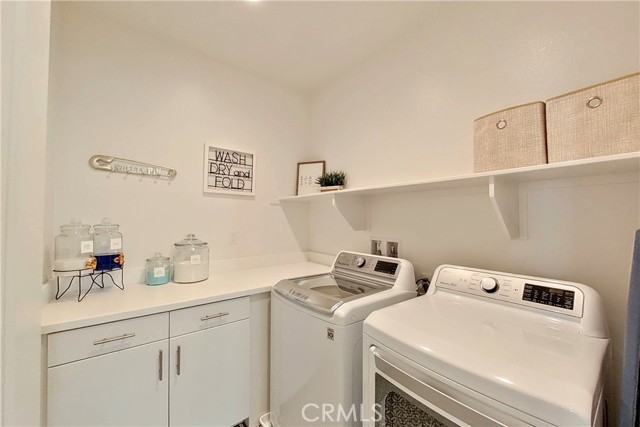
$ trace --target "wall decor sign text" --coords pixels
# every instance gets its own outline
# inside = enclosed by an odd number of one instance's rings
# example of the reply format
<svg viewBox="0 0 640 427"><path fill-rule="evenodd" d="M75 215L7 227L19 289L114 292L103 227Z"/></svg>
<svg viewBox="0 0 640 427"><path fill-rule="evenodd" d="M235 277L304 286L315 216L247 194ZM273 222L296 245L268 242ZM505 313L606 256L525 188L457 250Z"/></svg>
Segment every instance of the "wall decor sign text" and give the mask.
<svg viewBox="0 0 640 427"><path fill-rule="evenodd" d="M169 168L116 157L103 155L94 155L89 160L89 165L95 169L118 173L139 175L172 180L176 177L177 171L173 169Z"/></svg>
<svg viewBox="0 0 640 427"><path fill-rule="evenodd" d="M205 145L204 152L204 184L203 191L209 193L220 193L251 196L255 196L255 155L252 153L230 149Z"/></svg>

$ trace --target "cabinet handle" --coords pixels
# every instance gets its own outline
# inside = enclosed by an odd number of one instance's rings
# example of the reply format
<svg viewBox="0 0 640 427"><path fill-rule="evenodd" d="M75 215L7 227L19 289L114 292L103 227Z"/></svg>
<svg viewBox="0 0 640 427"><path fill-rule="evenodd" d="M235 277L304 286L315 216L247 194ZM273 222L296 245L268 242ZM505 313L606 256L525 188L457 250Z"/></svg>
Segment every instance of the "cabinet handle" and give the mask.
<svg viewBox="0 0 640 427"><path fill-rule="evenodd" d="M221 312L216 314L210 315L208 315L201 317L201 321L204 321L216 318L218 318L229 315L229 313L227 312Z"/></svg>
<svg viewBox="0 0 640 427"><path fill-rule="evenodd" d="M122 340L129 338L135 337L135 333L126 333L121 336L114 337L108 338L104 338L100 340L94 341L93 345L99 345L111 342Z"/></svg>
<svg viewBox="0 0 640 427"><path fill-rule="evenodd" d="M159 377L159 381L162 381L163 379L163 351L161 350L159 350L159 358L158 356L159 362L159 369L158 373Z"/></svg>
<svg viewBox="0 0 640 427"><path fill-rule="evenodd" d="M177 346L177 358L176 369L177 375L180 375L181 371L181 346Z"/></svg>

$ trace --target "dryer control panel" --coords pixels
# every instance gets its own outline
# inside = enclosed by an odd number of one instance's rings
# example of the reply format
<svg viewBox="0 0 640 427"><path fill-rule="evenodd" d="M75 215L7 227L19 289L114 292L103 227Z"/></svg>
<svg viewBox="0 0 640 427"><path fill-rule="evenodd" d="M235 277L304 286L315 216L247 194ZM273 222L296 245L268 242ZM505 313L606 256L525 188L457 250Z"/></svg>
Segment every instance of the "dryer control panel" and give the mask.
<svg viewBox="0 0 640 427"><path fill-rule="evenodd" d="M577 317L583 317L584 294L579 285L572 283L490 271L451 266L442 266L436 272L432 286L450 291L459 292L497 301L505 302Z"/></svg>

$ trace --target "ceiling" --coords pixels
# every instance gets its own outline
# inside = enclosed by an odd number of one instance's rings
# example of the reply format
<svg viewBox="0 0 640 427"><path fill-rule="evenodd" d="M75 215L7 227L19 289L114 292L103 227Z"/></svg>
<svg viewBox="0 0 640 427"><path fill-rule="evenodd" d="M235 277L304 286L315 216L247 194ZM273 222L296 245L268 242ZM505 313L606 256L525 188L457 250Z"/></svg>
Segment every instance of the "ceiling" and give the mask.
<svg viewBox="0 0 640 427"><path fill-rule="evenodd" d="M419 24L439 7L442 3L421 1L153 1L93 1L82 3L82 7L112 18L158 37L171 39L219 61L265 77L297 90L311 91L333 77L340 75Z"/></svg>

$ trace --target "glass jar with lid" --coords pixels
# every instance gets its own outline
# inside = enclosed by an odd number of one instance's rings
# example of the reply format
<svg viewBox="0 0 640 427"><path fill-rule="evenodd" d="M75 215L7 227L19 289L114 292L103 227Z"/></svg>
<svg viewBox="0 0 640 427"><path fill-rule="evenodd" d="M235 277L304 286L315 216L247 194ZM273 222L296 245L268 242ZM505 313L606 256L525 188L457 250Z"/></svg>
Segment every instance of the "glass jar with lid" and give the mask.
<svg viewBox="0 0 640 427"><path fill-rule="evenodd" d="M200 240L196 239L195 234L188 234L185 239L174 244L175 248L173 266L174 282L179 283L191 283L206 280L209 275L209 249L207 243Z"/></svg>
<svg viewBox="0 0 640 427"><path fill-rule="evenodd" d="M90 232L90 226L82 224L80 220L74 219L68 224L62 225L60 228L61 233L55 238L54 261L54 270L57 272L67 272L95 268L95 260L93 257L93 237Z"/></svg>
<svg viewBox="0 0 640 427"><path fill-rule="evenodd" d="M93 226L94 230L93 240L94 244L94 255L97 261L97 270L106 271L120 268L124 265L123 244L122 234L119 231L119 224L112 224L108 218L104 218L101 223Z"/></svg>
<svg viewBox="0 0 640 427"><path fill-rule="evenodd" d="M161 285L169 282L171 274L171 262L169 257L165 257L160 253L156 253L153 257L146 260L146 272L145 276L147 285Z"/></svg>

